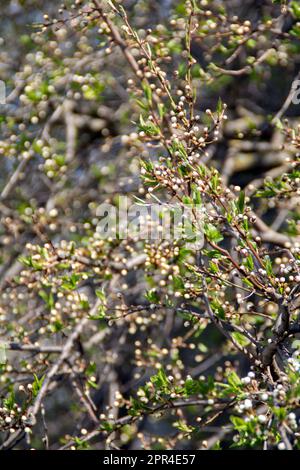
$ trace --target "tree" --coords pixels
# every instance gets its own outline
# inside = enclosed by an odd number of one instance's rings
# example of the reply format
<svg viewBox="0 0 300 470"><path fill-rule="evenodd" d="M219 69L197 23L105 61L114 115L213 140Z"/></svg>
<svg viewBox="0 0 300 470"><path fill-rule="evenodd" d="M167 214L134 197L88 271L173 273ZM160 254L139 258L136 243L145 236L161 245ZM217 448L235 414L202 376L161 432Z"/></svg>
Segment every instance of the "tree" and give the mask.
<svg viewBox="0 0 300 470"><path fill-rule="evenodd" d="M296 1L271 2L203 0L165 2L75 1L60 5L56 2L20 2L17 7L6 1L4 69L1 77L9 93L1 110L1 270L0 334L2 343L0 428L2 448L91 449L228 449L299 449L299 408L300 366L299 357L300 257L299 200L300 130L298 113L300 9Z"/></svg>

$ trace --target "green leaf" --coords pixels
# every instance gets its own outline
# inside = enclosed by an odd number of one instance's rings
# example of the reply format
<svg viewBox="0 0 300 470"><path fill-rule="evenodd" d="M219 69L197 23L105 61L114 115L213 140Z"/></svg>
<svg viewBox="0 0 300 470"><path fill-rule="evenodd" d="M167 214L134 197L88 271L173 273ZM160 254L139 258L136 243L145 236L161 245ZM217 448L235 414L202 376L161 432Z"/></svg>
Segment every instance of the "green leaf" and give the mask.
<svg viewBox="0 0 300 470"><path fill-rule="evenodd" d="M162 103L158 103L157 108L158 106L158 111L160 119L163 119L164 116L166 111L165 112L165 107Z"/></svg>
<svg viewBox="0 0 300 470"><path fill-rule="evenodd" d="M235 429L237 430L241 430L245 428L245 421L241 417L235 416L230 416L230 420L234 426Z"/></svg>
<svg viewBox="0 0 300 470"><path fill-rule="evenodd" d="M150 105L152 105L152 92L151 88L148 83L143 83L143 85L142 86L147 100Z"/></svg>
<svg viewBox="0 0 300 470"><path fill-rule="evenodd" d="M267 275L272 277L273 276L273 272L272 263L270 258L267 254L264 259L266 272L267 272Z"/></svg>
<svg viewBox="0 0 300 470"><path fill-rule="evenodd" d="M214 299L211 302L211 306L213 310L213 311L216 315L218 317L222 319L225 319L225 310L221 303L218 300Z"/></svg>
<svg viewBox="0 0 300 470"><path fill-rule="evenodd" d="M61 286L64 290L71 290L71 291L76 289L78 284L79 283L81 279L81 275L79 274L73 273L69 276L64 276L63 278L63 282Z"/></svg>
<svg viewBox="0 0 300 470"><path fill-rule="evenodd" d="M174 427L175 427L179 430L184 433L190 433L194 431L194 427L192 426L187 425L186 421L180 420L174 423Z"/></svg>
<svg viewBox="0 0 300 470"><path fill-rule="evenodd" d="M149 104L145 104L142 100L137 99L135 100L138 105L142 110L147 111L148 111L149 106L147 105Z"/></svg>
<svg viewBox="0 0 300 470"><path fill-rule="evenodd" d="M223 103L221 98L219 97L216 110L218 111L216 112L220 115L222 113L223 109Z"/></svg>
<svg viewBox="0 0 300 470"><path fill-rule="evenodd" d="M101 320L106 318L106 314L107 308L104 304L98 307L97 312L95 315L89 315L89 318L93 320Z"/></svg>
<svg viewBox="0 0 300 470"><path fill-rule="evenodd" d="M22 256L21 255L18 259L18 261L26 266L35 269L33 270L39 271L43 269L43 268L42 264L37 262L34 260L33 260L31 256L26 257Z"/></svg>
<svg viewBox="0 0 300 470"><path fill-rule="evenodd" d="M145 122L142 116L143 115L140 115L139 124L138 128L140 129L138 130L145 132L145 134L149 135L150 136L159 134L159 129L153 122L149 121Z"/></svg>
<svg viewBox="0 0 300 470"><path fill-rule="evenodd" d="M228 384L234 389L239 389L242 385L241 379L239 377L236 373L236 372L232 371L227 377Z"/></svg>
<svg viewBox="0 0 300 470"><path fill-rule="evenodd" d="M44 300L48 308L53 308L54 304L54 297L52 292L47 293L45 290L40 290L39 292L39 296Z"/></svg>
<svg viewBox="0 0 300 470"><path fill-rule="evenodd" d="M43 376L39 379L37 375L35 373L34 376L34 381L32 385L32 392L34 397L36 397L38 394L42 386L43 382L45 378L45 375Z"/></svg>
<svg viewBox="0 0 300 470"><path fill-rule="evenodd" d="M155 304L159 302L159 296L155 289L150 289L145 295L146 299L151 303L153 303Z"/></svg>
<svg viewBox="0 0 300 470"><path fill-rule="evenodd" d="M105 302L106 300L106 296L104 291L103 288L101 289L97 289L95 293L96 293L97 299L98 297L101 301Z"/></svg>
<svg viewBox="0 0 300 470"><path fill-rule="evenodd" d="M165 392L167 392L169 388L170 384L170 383L164 370L162 369L163 368L159 369L158 373L150 378L151 382L159 389Z"/></svg>
<svg viewBox="0 0 300 470"><path fill-rule="evenodd" d="M300 5L298 1L299 0L295 0L290 3L290 8L292 12L297 19L300 19Z"/></svg>
<svg viewBox="0 0 300 470"><path fill-rule="evenodd" d="M254 269L254 263L253 259L251 255L248 255L244 263L244 265L250 270L248 271L253 271Z"/></svg>
<svg viewBox="0 0 300 470"><path fill-rule="evenodd" d="M245 195L244 191L241 191L239 195L238 202L237 200L236 206L239 213L243 213L244 212L245 204Z"/></svg>
<svg viewBox="0 0 300 470"><path fill-rule="evenodd" d="M211 261L209 263L210 272L214 273L212 274L217 274L219 272L219 268L217 264Z"/></svg>
<svg viewBox="0 0 300 470"><path fill-rule="evenodd" d="M184 284L183 280L179 277L177 276L173 276L173 283L174 289L179 290L185 289L184 288Z"/></svg>
<svg viewBox="0 0 300 470"><path fill-rule="evenodd" d="M9 393L8 397L6 397L3 401L3 405L10 410L13 410L16 402L15 398L15 394L13 390Z"/></svg>
<svg viewBox="0 0 300 470"><path fill-rule="evenodd" d="M193 200L195 205L201 205L202 201L201 194L200 190L198 189L196 185L192 185L192 194Z"/></svg>
<svg viewBox="0 0 300 470"><path fill-rule="evenodd" d="M232 336L239 345L243 347L247 346L250 342L250 340L245 336L242 333L238 332L234 332L233 331Z"/></svg>
<svg viewBox="0 0 300 470"><path fill-rule="evenodd" d="M200 392L199 381L191 378L188 378L185 382L184 387L184 391L186 396L190 396L196 394Z"/></svg>
<svg viewBox="0 0 300 470"><path fill-rule="evenodd" d="M208 224L204 224L204 232L207 237L209 241L215 242L217 243L223 240L223 236L222 235L219 231L213 224L209 223Z"/></svg>

